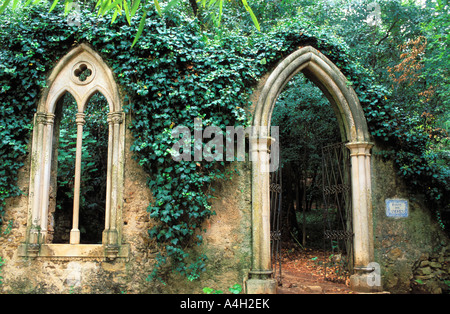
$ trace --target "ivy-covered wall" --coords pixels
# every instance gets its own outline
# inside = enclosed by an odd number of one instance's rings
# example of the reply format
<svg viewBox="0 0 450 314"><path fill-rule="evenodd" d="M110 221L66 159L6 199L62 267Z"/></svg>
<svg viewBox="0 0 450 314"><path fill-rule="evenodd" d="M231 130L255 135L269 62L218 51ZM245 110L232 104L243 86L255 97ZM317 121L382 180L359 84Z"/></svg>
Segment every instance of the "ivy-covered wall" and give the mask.
<svg viewBox="0 0 450 314"><path fill-rule="evenodd" d="M236 31L219 37L201 31L196 23L173 13L162 18L155 14L149 14L144 32L136 45L130 49L138 21L133 20L131 25L119 17L112 26L107 18L99 17L89 12L81 12L81 26L68 25L61 11L48 12L48 7L32 7L14 17L1 16L0 91L0 157L0 212L3 233L1 237L4 284L0 286L6 292L64 292L79 286L75 284L83 281L80 292L160 292L199 291L203 285L217 288L217 282L229 284L242 282L250 266L250 206L251 202L249 164L238 162L173 161L170 151L176 140L170 136L171 130L180 124L192 128L196 117L202 119L203 125L230 126L250 124L256 85L283 57L302 46L311 45L318 49L334 62L351 82L362 104L375 143L386 143L386 148L379 152L380 156L393 161L399 176L408 179L413 178L412 185L426 195L431 209L435 210L446 196L446 178L437 166L423 156L423 144L428 134L415 131L413 137L409 132L412 122L400 121L399 109L389 104L389 92L376 84L366 70L347 54L345 44L326 30L318 30L299 21L284 24L267 34L242 34ZM118 83L127 117L127 148L124 217L124 237L131 245L131 260L114 263L91 261L82 264L75 260L35 261L23 260L17 257L15 247L25 238L29 157L33 116L47 76L58 60L79 43L86 43L99 53L112 70ZM52 283L26 278L60 278ZM433 182L433 189L426 189Z"/></svg>
<svg viewBox="0 0 450 314"><path fill-rule="evenodd" d="M375 261L380 264L382 280L384 290L394 293L448 293L450 289L448 282L450 278L450 260L448 256L450 252L450 240L437 222L436 218L428 208L429 204L423 195L412 193L408 188L408 182L401 178L396 172L393 162L383 160L379 153L382 149L375 147L372 153L372 199L374 230ZM408 201L408 217L393 217L386 214L386 199L400 199ZM442 262L442 268L427 276L414 276L419 265L430 257L438 259Z"/></svg>

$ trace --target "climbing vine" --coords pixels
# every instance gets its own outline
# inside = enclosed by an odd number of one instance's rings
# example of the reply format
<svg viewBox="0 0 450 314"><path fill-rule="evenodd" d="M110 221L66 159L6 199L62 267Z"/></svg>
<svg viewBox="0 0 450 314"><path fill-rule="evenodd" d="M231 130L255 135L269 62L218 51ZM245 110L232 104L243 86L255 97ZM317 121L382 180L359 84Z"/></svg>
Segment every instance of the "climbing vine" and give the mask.
<svg viewBox="0 0 450 314"><path fill-rule="evenodd" d="M204 125L216 125L225 130L225 126L244 125L249 121L248 109L250 95L258 80L285 56L302 46L312 45L330 58L348 78L358 95L365 111L371 132L377 142L385 143L384 157L395 159L400 173L437 202L442 201L448 189L449 178L430 156L425 156L425 145L429 137L418 128L411 128L415 122L409 114L389 102L389 91L374 82L370 73L348 56L345 44L324 28L319 29L296 20L285 23L269 32L246 35L233 31L219 37L202 31L197 23L184 17L182 13L171 13L161 17L149 10L144 30L138 42L130 49L139 21L131 18L131 24L120 15L112 25L109 18L82 11L80 26L67 24L60 7L48 14L48 6L25 8L22 13L1 16L0 31L0 139L0 215L7 198L21 194L16 184L19 169L24 165L31 141L32 119L48 75L58 60L76 45L83 42L92 46L110 66L120 87L126 113L132 118L128 127L135 137L131 149L137 161L150 176L149 184L154 200L148 207L149 214L155 223L148 233L161 247L153 273L148 278L164 280L160 273L166 264L192 281L205 269L207 257L202 254L195 255L187 248L202 242L201 223L213 213L210 204L212 182L227 177L226 162L174 161L170 150L177 140L170 135L174 126L183 125L193 130L194 119L199 117Z"/></svg>

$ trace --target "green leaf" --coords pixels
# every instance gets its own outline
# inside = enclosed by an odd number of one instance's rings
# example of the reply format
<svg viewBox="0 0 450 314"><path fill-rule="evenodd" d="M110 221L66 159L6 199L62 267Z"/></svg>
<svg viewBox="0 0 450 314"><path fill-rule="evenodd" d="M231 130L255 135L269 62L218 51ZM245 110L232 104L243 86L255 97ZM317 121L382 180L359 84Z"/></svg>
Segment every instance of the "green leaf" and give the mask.
<svg viewBox="0 0 450 314"><path fill-rule="evenodd" d="M145 26L147 14L147 10L144 9L144 11L140 21L140 24L136 35L131 46L132 48L136 44L142 33Z"/></svg>
<svg viewBox="0 0 450 314"><path fill-rule="evenodd" d="M218 25L220 25L222 15L223 9L223 0L219 0L219 14Z"/></svg>
<svg viewBox="0 0 450 314"><path fill-rule="evenodd" d="M119 6L122 2L124 0L117 0L113 2L108 6L107 6L105 11L107 12L115 7L119 7ZM121 8L120 9L121 11ZM117 13L117 10L116 11Z"/></svg>
<svg viewBox="0 0 450 314"><path fill-rule="evenodd" d="M111 24L113 24L117 17L120 11L118 10L116 10L113 15L112 19L111 20Z"/></svg>
<svg viewBox="0 0 450 314"><path fill-rule="evenodd" d="M158 0L154 0L154 3L157 11L160 16L162 16L162 13L160 5Z"/></svg>
<svg viewBox="0 0 450 314"><path fill-rule="evenodd" d="M215 290L209 287L204 287L203 290L204 293L209 294L213 293L214 291Z"/></svg>
<svg viewBox="0 0 450 314"><path fill-rule="evenodd" d="M247 0L242 0L242 2L244 6L249 13L256 28L260 31L260 26L258 21L250 6L248 5Z"/></svg>
<svg viewBox="0 0 450 314"><path fill-rule="evenodd" d="M19 1L20 0L14 0L13 4L12 9L15 10Z"/></svg>
<svg viewBox="0 0 450 314"><path fill-rule="evenodd" d="M3 4L0 8L0 14L3 13L3 12L6 8L10 2L12 0L5 0Z"/></svg>
<svg viewBox="0 0 450 314"><path fill-rule="evenodd" d="M134 0L132 5L131 12L130 11L131 16L134 16L137 11L139 7L139 5L141 1L142 0Z"/></svg>
<svg viewBox="0 0 450 314"><path fill-rule="evenodd" d="M180 0L171 0L167 5L163 11L163 13L164 13L168 12L171 8L180 2Z"/></svg>
<svg viewBox="0 0 450 314"><path fill-rule="evenodd" d="M131 18L130 11L128 6L128 2L129 1L125 0L123 3L125 14L128 24L131 25Z"/></svg>

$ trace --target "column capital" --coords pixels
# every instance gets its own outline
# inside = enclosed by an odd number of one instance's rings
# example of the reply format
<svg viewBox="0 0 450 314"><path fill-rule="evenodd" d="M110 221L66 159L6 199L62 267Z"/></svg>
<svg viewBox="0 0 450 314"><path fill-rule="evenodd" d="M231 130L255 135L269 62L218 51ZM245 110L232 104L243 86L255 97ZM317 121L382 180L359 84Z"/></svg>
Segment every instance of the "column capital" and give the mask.
<svg viewBox="0 0 450 314"><path fill-rule="evenodd" d="M79 125L84 125L85 121L85 114L83 113L78 112L77 114L76 112L76 120L75 120L78 126Z"/></svg>
<svg viewBox="0 0 450 314"><path fill-rule="evenodd" d="M121 124L123 121L123 111L118 111L116 112L108 113L108 120L107 118L108 123L119 124Z"/></svg>
<svg viewBox="0 0 450 314"><path fill-rule="evenodd" d="M39 124L44 125L53 124L54 122L55 114L42 112L37 112L36 115L36 123Z"/></svg>
<svg viewBox="0 0 450 314"><path fill-rule="evenodd" d="M350 150L350 155L353 156L370 156L370 150L374 145L373 143L367 142L350 142L344 145Z"/></svg>
<svg viewBox="0 0 450 314"><path fill-rule="evenodd" d="M46 124L49 125L53 125L55 116L55 114L50 113L46 113Z"/></svg>

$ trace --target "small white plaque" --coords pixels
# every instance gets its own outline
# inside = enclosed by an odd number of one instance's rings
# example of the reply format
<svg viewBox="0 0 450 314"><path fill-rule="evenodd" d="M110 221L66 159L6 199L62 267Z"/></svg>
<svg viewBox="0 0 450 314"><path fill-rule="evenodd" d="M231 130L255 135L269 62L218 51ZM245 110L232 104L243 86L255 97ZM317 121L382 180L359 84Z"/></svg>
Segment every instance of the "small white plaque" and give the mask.
<svg viewBox="0 0 450 314"><path fill-rule="evenodd" d="M408 201L404 199L386 199L386 215L387 217L400 218L404 218L408 217Z"/></svg>

